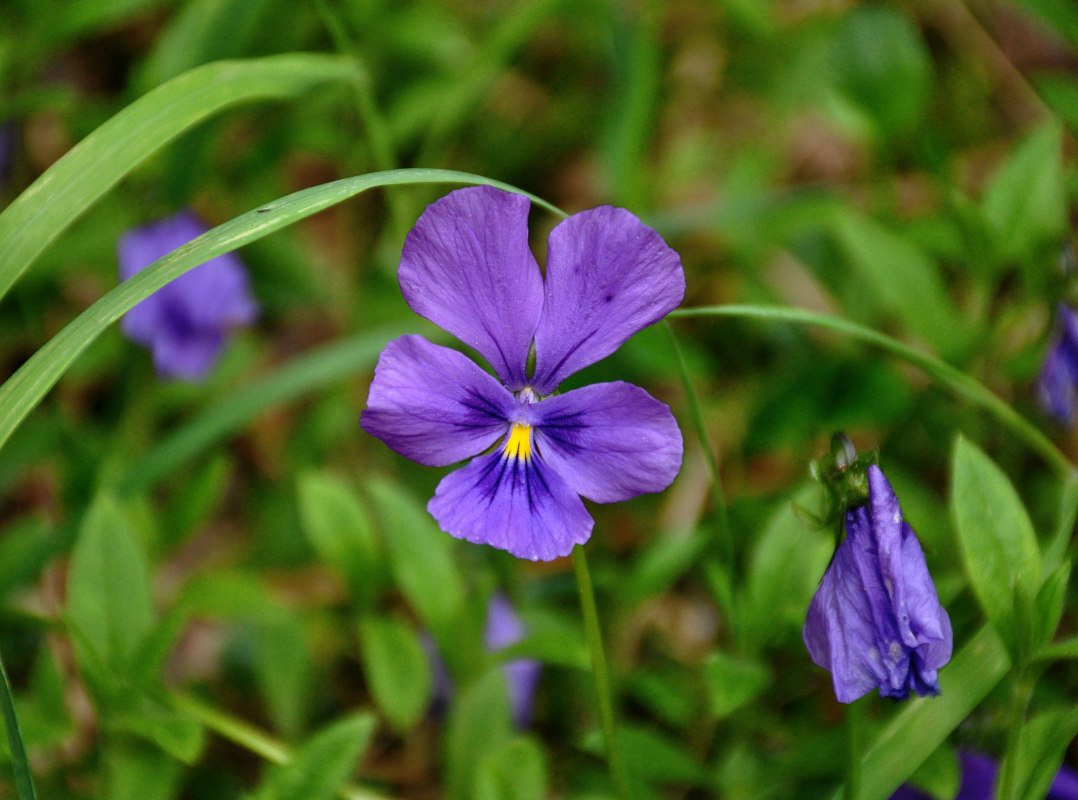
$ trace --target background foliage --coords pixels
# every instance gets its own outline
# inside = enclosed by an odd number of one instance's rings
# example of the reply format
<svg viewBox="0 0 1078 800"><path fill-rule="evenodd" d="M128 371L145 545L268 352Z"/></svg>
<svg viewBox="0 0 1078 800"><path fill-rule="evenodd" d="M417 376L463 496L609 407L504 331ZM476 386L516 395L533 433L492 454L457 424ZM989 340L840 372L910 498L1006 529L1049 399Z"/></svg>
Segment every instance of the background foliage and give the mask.
<svg viewBox="0 0 1078 800"><path fill-rule="evenodd" d="M941 799L958 788L957 748L1005 757L1021 797L1041 797L1078 729L1078 604L1069 583L1078 439L1036 406L1034 387L1059 303L1075 293L1067 262L1078 116L1078 10L1050 0L897 2L519 0L515 2L204 0L7 0L0 36L0 209L0 646L39 795L51 798L540 798L610 797L571 565L528 563L442 535L423 509L442 473L409 464L357 428L371 370L383 343L405 331L439 336L405 307L394 276L403 236L425 205L460 181L502 180L570 212L604 203L627 206L660 231L684 259L688 308L773 303L837 316L891 336L934 361L926 365L872 338L764 313L685 314L646 331L570 383L631 379L674 407L688 445L681 475L666 494L591 509L597 523L589 554L617 688L622 740L640 797L829 797L847 772L843 710L799 639L806 608L833 550L832 538L797 517L821 501L806 468L841 428L863 449L878 448L955 625L956 653L938 699L863 701L863 797L883 797L908 778ZM207 383L159 383L148 358L111 324L140 297L212 254L241 246L263 313L257 326L235 339ZM186 206L218 226L201 245L116 290L116 239L126 230ZM499 663L524 654L545 662L531 725L515 728ZM529 630L524 642L494 654L482 646L487 600L507 591ZM984 385L1028 423L1009 425L961 377ZM531 217L537 254L559 216L538 207ZM439 651L454 687L432 711L438 680L429 650ZM16 740L2 774L26 782ZM695 437L694 394L707 444Z"/></svg>

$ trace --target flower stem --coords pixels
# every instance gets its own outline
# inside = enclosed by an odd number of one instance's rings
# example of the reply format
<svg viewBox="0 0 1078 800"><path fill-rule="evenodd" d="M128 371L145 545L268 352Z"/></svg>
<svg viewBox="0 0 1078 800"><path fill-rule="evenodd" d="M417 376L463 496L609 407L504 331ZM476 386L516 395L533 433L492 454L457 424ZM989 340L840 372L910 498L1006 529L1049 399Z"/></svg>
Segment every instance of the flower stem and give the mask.
<svg viewBox="0 0 1078 800"><path fill-rule="evenodd" d="M857 700L847 705L845 724L847 736L847 754L846 777L843 789L843 800L855 800L860 796L861 786L862 739L863 717L861 702Z"/></svg>
<svg viewBox="0 0 1078 800"><path fill-rule="evenodd" d="M936 357L872 329L833 315L818 313L798 308L773 305L725 305L674 310L668 318L707 317L722 317L752 318L819 327L835 331L876 346L890 354L917 367L953 394L987 411L1044 458L1065 480L1071 480L1076 468L1059 449L1041 432L1006 403L975 379Z"/></svg>
<svg viewBox="0 0 1078 800"><path fill-rule="evenodd" d="M1018 796L1016 783L1017 777L1016 769L1020 736L1024 725L1032 690L1030 682L1024 678L1024 670L1019 669L1014 680L1006 753L1001 766L997 796L1001 800L1010 800Z"/></svg>
<svg viewBox="0 0 1078 800"><path fill-rule="evenodd" d="M572 558L576 575L586 635L589 647L599 706L600 720L605 742L608 765L618 796L624 800L631 800L633 795L618 740L611 684L605 655L593 588L584 548L579 545L573 549Z"/></svg>

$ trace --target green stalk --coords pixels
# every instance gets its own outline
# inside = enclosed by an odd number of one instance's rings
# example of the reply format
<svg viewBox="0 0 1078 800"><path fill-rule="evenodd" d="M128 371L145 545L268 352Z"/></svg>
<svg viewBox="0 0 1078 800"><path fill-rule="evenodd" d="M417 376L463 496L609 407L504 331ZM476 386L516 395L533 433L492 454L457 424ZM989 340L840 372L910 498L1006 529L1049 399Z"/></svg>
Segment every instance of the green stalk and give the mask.
<svg viewBox="0 0 1078 800"><path fill-rule="evenodd" d="M37 800L31 772L23 742L8 678L2 661L0 662L0 697L12 764L18 796L22 800Z"/></svg>
<svg viewBox="0 0 1078 800"><path fill-rule="evenodd" d="M1020 737L1026 718L1029 703L1032 693L1032 685L1025 677L1025 670L1020 667L1014 681L1007 740L1007 750L1001 766L997 795L1000 800L1011 800L1018 797L1017 786L1017 765Z"/></svg>
<svg viewBox="0 0 1078 800"><path fill-rule="evenodd" d="M846 778L843 788L843 800L858 800L861 794L862 752L862 746L861 742L863 725L863 713L860 699L846 705L845 725L847 734L847 763Z"/></svg>
<svg viewBox="0 0 1078 800"><path fill-rule="evenodd" d="M762 305L727 305L675 310L669 314L669 318L714 317L729 317L773 321L813 326L835 331L878 347L891 355L917 367L953 394L987 411L1044 458L1065 480L1072 480L1076 472L1075 467L1067 458L1045 435L992 392L976 380L938 358L872 329L836 316L790 307Z"/></svg>
<svg viewBox="0 0 1078 800"><path fill-rule="evenodd" d="M611 685L603 644L593 588L584 548L578 545L573 549L572 558L577 580L586 635L589 647L599 706L600 720L605 742L608 765L618 796L623 800L631 800L633 796L630 783L618 740Z"/></svg>

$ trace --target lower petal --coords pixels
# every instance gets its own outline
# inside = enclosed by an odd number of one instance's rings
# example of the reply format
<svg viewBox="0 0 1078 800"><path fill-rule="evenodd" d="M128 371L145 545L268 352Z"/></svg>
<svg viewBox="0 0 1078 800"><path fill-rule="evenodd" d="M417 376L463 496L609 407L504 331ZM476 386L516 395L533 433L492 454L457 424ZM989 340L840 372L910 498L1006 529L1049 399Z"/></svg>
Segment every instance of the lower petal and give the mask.
<svg viewBox="0 0 1078 800"><path fill-rule="evenodd" d="M457 538L475 543L486 544L505 550L517 557L545 561L568 555L575 544L582 544L590 538L593 522L580 498L556 472L539 458L515 458L498 451L474 459L465 467L449 474L442 480L427 507L442 529Z"/></svg>

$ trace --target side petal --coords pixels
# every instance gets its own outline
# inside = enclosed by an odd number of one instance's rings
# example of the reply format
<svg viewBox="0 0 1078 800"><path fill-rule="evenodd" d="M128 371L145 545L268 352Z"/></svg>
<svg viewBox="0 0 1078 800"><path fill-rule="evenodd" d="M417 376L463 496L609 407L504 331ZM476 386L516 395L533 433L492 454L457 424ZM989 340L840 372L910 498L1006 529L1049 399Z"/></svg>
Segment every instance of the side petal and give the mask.
<svg viewBox="0 0 1078 800"><path fill-rule="evenodd" d="M579 494L591 500L604 503L622 501L643 493L658 492L668 487L680 469L683 447L682 436L670 409L639 387L622 381L591 385L545 399L532 407L538 454Z"/></svg>
<svg viewBox="0 0 1078 800"><path fill-rule="evenodd" d="M448 331L483 355L509 389L515 391L525 386L525 371L532 338L542 309L543 293L541 273L528 245L528 214L531 202L523 196L484 186L456 190L427 207L405 240L398 275L404 298L414 311Z"/></svg>
<svg viewBox="0 0 1078 800"><path fill-rule="evenodd" d="M682 302L686 284L680 258L658 234L625 209L603 206L573 215L556 226L549 236L543 312L535 333L536 369L532 384L540 395L550 394L565 377L609 355L635 333L660 319Z"/></svg>
<svg viewBox="0 0 1078 800"><path fill-rule="evenodd" d="M442 529L454 537L475 543L486 544L505 550L519 558L546 561L568 555L575 544L584 544L590 537L594 523L578 495L548 466L538 457L525 459L507 456L500 451L475 458L466 466L448 475L441 481L427 507Z"/></svg>
<svg viewBox="0 0 1078 800"><path fill-rule="evenodd" d="M367 407L361 414L360 427L403 456L429 466L444 466L460 461L486 449L508 430L507 413L514 405L513 396L490 375L462 353L430 343L420 336L406 335L390 342L380 356L370 388Z"/></svg>

